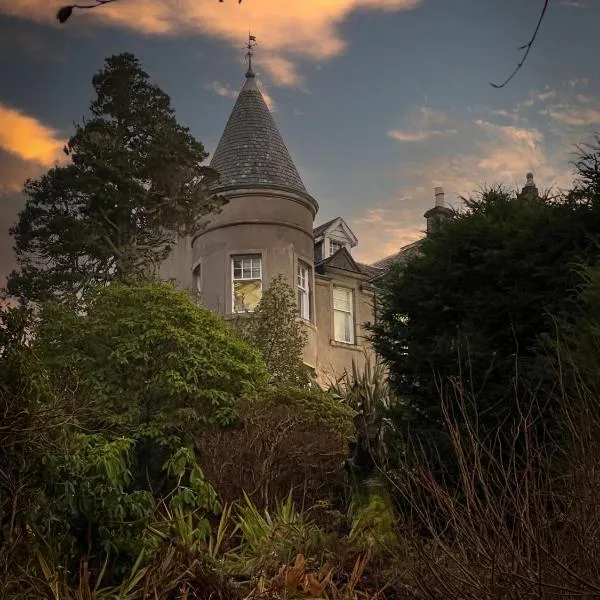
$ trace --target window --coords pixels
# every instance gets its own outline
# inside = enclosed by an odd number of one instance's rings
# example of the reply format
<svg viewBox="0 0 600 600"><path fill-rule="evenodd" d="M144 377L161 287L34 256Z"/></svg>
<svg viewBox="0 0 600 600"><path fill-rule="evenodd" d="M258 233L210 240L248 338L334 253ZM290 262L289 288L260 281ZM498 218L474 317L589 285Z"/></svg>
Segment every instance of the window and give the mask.
<svg viewBox="0 0 600 600"><path fill-rule="evenodd" d="M354 340L353 306L352 295L352 290L346 288L334 287L333 292L334 326L334 337L335 341L353 344Z"/></svg>
<svg viewBox="0 0 600 600"><path fill-rule="evenodd" d="M200 262L193 268L193 293L196 298L197 302L201 302L202 296L202 266Z"/></svg>
<svg viewBox="0 0 600 600"><path fill-rule="evenodd" d="M305 320L310 320L310 281L309 276L310 272L308 267L301 263L298 263L297 272L297 278L298 306L300 317Z"/></svg>
<svg viewBox="0 0 600 600"><path fill-rule="evenodd" d="M329 255L331 256L334 254L344 246L341 242L330 240L329 245Z"/></svg>
<svg viewBox="0 0 600 600"><path fill-rule="evenodd" d="M243 255L232 257L232 294L233 312L238 313L254 311L262 295L262 263L260 255Z"/></svg>

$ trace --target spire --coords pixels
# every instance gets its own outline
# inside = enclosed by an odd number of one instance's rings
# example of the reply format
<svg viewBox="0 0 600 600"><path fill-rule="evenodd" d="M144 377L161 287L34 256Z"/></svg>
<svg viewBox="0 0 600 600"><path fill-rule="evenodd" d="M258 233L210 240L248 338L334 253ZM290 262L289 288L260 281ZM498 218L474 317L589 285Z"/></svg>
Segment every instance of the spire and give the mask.
<svg viewBox="0 0 600 600"><path fill-rule="evenodd" d="M256 77L251 65L257 38L249 34L246 57L248 64L245 82L240 92L210 164L220 175L220 187L256 187L273 186L304 194L307 192L264 99L256 83Z"/></svg>
<svg viewBox="0 0 600 600"><path fill-rule="evenodd" d="M252 69L252 57L254 53L253 51L256 45L256 37L250 34L249 31L248 41L245 47L247 49L246 58L248 62L248 68L245 75L246 78L254 78L255 75Z"/></svg>

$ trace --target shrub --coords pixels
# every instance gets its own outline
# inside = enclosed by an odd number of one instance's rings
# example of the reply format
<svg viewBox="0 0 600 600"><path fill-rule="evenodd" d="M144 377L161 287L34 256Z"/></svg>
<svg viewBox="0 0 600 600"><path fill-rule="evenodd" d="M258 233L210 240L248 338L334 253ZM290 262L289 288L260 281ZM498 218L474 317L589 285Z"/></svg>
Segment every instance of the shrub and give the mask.
<svg viewBox="0 0 600 600"><path fill-rule="evenodd" d="M296 500L307 505L325 496L335 488L345 483L345 461L348 444L354 437L353 410L323 391L293 388L273 388L254 399L245 399L239 407L240 422L238 426L209 433L198 440L201 456L200 461L209 481L218 489L223 499L229 502L243 499L244 492L261 507L267 506L276 498L284 498L291 489Z"/></svg>

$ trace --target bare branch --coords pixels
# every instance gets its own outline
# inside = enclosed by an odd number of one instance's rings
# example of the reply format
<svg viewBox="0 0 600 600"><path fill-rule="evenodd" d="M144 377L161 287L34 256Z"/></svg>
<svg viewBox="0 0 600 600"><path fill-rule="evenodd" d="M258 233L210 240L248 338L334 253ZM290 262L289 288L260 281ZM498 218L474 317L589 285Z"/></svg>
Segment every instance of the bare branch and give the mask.
<svg viewBox="0 0 600 600"><path fill-rule="evenodd" d="M525 51L521 59L514 70L510 75L503 83L499 84L490 83L491 86L497 89L503 88L507 84L510 82L522 67L525 62L536 39L545 15L549 4L549 0L544 0L544 4L534 32L529 42L524 45L519 47L518 50L523 50Z"/></svg>

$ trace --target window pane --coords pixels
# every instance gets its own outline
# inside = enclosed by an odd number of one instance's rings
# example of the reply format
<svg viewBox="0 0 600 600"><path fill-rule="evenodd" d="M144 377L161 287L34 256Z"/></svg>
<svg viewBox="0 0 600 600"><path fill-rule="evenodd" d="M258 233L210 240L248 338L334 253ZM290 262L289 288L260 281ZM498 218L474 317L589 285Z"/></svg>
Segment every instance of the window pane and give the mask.
<svg viewBox="0 0 600 600"><path fill-rule="evenodd" d="M261 288L262 288L260 279L253 281L235 281L233 285L234 299L234 312L239 312L254 311L261 298L262 293Z"/></svg>
<svg viewBox="0 0 600 600"><path fill-rule="evenodd" d="M351 291L343 288L334 288L333 293L333 301L334 309L347 312L352 312L352 300Z"/></svg>
<svg viewBox="0 0 600 600"><path fill-rule="evenodd" d="M338 311L334 311L334 336L337 341L352 343L352 322L351 315L347 313Z"/></svg>

